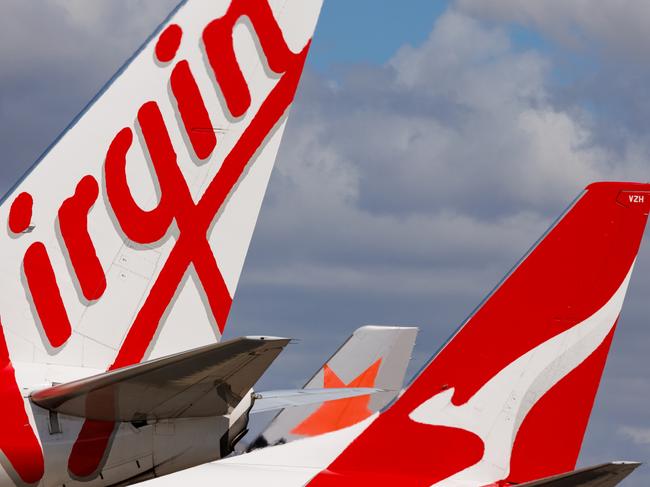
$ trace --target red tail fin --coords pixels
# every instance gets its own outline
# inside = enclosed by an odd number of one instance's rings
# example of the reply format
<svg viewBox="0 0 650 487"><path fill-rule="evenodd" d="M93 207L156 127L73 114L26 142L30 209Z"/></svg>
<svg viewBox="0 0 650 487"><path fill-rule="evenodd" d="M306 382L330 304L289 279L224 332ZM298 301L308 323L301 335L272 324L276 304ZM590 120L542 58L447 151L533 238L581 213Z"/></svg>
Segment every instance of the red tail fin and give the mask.
<svg viewBox="0 0 650 487"><path fill-rule="evenodd" d="M502 480L518 483L574 469L577 458L650 207L650 184L620 183L592 183L575 203L435 356L397 402L374 421L312 484L327 485L343 477L378 481L381 486L392 479L408 485L457 484L485 485Z"/></svg>

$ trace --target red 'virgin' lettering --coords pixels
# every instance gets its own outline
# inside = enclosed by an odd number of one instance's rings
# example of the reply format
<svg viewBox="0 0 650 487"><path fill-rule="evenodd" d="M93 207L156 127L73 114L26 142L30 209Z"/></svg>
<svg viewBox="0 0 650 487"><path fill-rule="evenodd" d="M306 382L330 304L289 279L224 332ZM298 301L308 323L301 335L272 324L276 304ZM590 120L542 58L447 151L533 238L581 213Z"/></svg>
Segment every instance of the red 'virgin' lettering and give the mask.
<svg viewBox="0 0 650 487"><path fill-rule="evenodd" d="M211 22L203 32L203 38L208 59L232 116L238 117L244 114L250 106L251 102L250 92L235 55L232 35L235 24L243 16L247 16L255 28L262 48L266 56L270 69L276 73L287 73L300 56L295 55L286 45L282 32L274 17L271 9L267 2L263 1L251 2L235 0L231 5L226 15Z"/></svg>
<svg viewBox="0 0 650 487"><path fill-rule="evenodd" d="M164 30L160 36L155 48L155 52L157 59L161 62L166 63L172 60L175 56L179 47L182 36L182 30L180 26L176 24L172 24Z"/></svg>
<svg viewBox="0 0 650 487"><path fill-rule="evenodd" d="M49 256L43 243L35 242L26 251L23 262L24 270L31 296L43 329L51 346L57 348L63 345L71 335L71 327Z"/></svg>
<svg viewBox="0 0 650 487"><path fill-rule="evenodd" d="M171 86L185 129L195 153L200 160L205 160L211 155L217 143L216 135L213 130L211 121L195 79L190 69L188 62L184 60L178 63L171 74Z"/></svg>
<svg viewBox="0 0 650 487"><path fill-rule="evenodd" d="M8 221L9 230L15 234L23 232L27 229L31 221L33 201L32 197L29 193L23 192L16 197L11 206Z"/></svg>
<svg viewBox="0 0 650 487"><path fill-rule="evenodd" d="M228 27L230 34L238 18L247 14L257 32L265 33L260 40L270 66L276 72L285 71L223 163L198 203L193 203L182 174L176 163L176 156L156 103L148 103L143 106L138 116L161 190L160 204L150 212L140 210L130 194L123 169L128 148L132 140L129 129L122 130L113 143L105 167L107 191L111 205L122 229L128 238L140 243L150 243L162 238L174 217L179 228L179 237L125 339L112 368L126 366L140 361L146 352L164 313L190 263L195 267L220 330L223 331L230 306L230 298L206 237L209 227L254 154L283 115L293 99L310 43L297 55L289 49L269 7L263 2L250 2L234 0L225 16L212 22L204 33L204 39L212 38L205 33L212 28L221 32L220 22ZM221 45L225 53L234 52L231 35L226 37L226 44ZM211 51L215 56L217 45L211 44ZM227 93L235 95L239 92L228 88ZM248 94L248 89L242 76L243 87Z"/></svg>
<svg viewBox="0 0 650 487"><path fill-rule="evenodd" d="M233 0L226 15L212 22L205 30L203 36L210 63L232 114L242 116L250 106L250 92L235 58L232 36L232 30L239 17L248 16L260 38L260 42L272 71L283 74L263 103L221 166L198 203L194 204L176 160L176 156L157 105L151 101L141 108L138 117L153 164L161 191L159 205L151 211L142 211L130 194L125 172L126 154L132 142L132 132L127 127L117 134L107 154L105 173L108 199L122 230L129 239L141 243L155 242L164 236L174 219L178 227L179 236L131 327L114 362L109 369L127 366L142 360L166 310L190 264L194 266L220 331L224 328L231 304L231 299L207 239L209 228L253 156L282 117L293 99L309 48L310 42L298 53L293 53L288 47L268 5L262 1ZM67 466L72 473L98 472L98 464L106 455L93 455L93 459L83 456L83 448L74 446ZM93 448L100 445L105 452L113 430L86 420L77 441L92 440Z"/></svg>
<svg viewBox="0 0 650 487"><path fill-rule="evenodd" d="M113 366L117 368L139 362L144 354L159 324L161 317L179 285L188 267L192 262L202 284L221 333L231 304L231 298L207 240L207 229L214 216L202 214L194 202L182 173L177 163L177 158L158 106L154 101L142 106L138 114L138 120L157 176L161 194L160 203L155 209L148 212L141 210L133 199L126 181L126 152L129 148L125 143L110 147L106 162L106 181L107 191L117 219L125 235L132 240L142 244L152 243L163 236L175 219L179 232L179 237L171 254L135 320Z"/></svg>
<svg viewBox="0 0 650 487"><path fill-rule="evenodd" d="M44 475L44 463L43 452L26 413L23 399L15 377L15 372L10 359L1 323L0 326L0 411L3 416L3 423L0 432L0 449L22 481L27 484L37 484Z"/></svg>
<svg viewBox="0 0 650 487"><path fill-rule="evenodd" d="M169 161L151 157L161 190L160 202L153 210L142 210L135 201L129 189L126 173L126 155L133 141L133 134L130 128L124 128L115 137L108 151L105 164L105 178L107 195L114 213L119 222L121 229L131 241L141 244L155 243L164 236L172 222L175 195L174 191L164 191L163 188L174 187L164 179L170 174L170 170L162 166Z"/></svg>
<svg viewBox="0 0 650 487"><path fill-rule="evenodd" d="M89 212L97 199L99 190L97 182L92 176L85 176L78 184L73 196L64 201L58 213L60 230L73 268L85 298L89 300L99 299L103 294L106 288L106 279L89 234L87 220Z"/></svg>
<svg viewBox="0 0 650 487"><path fill-rule="evenodd" d="M73 476L81 480L88 480L99 474L99 468L107 452L107 447L115 429L115 423L106 421L86 420L73 446L69 459L68 467Z"/></svg>

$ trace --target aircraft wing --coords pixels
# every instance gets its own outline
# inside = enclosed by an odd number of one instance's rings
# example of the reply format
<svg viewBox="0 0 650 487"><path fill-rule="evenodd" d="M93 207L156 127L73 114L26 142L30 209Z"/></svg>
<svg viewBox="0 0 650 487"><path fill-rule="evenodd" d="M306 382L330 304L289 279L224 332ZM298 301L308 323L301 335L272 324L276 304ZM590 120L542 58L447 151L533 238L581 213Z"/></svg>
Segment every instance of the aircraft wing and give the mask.
<svg viewBox="0 0 650 487"><path fill-rule="evenodd" d="M617 485L637 468L642 464L635 462L613 462L584 468L566 473L517 485L519 487L612 487Z"/></svg>
<svg viewBox="0 0 650 487"><path fill-rule="evenodd" d="M253 337L244 337L111 371L87 378L43 389L32 393L30 397L32 402L46 409L74 416L106 421L129 421L191 417L203 417L227 414L240 402L290 340L285 338Z"/></svg>

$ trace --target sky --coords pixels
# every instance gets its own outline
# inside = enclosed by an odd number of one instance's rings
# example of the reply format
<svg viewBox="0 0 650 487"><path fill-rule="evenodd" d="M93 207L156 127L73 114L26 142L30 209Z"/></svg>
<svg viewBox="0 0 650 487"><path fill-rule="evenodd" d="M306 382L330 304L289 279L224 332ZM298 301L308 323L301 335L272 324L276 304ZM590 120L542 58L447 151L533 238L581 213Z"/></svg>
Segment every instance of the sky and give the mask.
<svg viewBox="0 0 650 487"><path fill-rule="evenodd" d="M591 181L604 179L649 180L650 63L645 63L650 42L650 3L633 0L600 0L597 5L581 0L468 0L391 2L383 0L325 0L325 5L246 262L230 318L228 335L265 334L296 337L301 342L288 348L264 378L261 387L299 387L356 327L366 324L418 325L421 329L411 370L415 372L455 329L576 195ZM5 192L172 8L176 0L2 0L0 59L0 193ZM585 441L579 464L587 465L618 459L650 461L650 322L650 245L647 241L641 251ZM649 485L650 467L639 470L624 484L631 487Z"/></svg>

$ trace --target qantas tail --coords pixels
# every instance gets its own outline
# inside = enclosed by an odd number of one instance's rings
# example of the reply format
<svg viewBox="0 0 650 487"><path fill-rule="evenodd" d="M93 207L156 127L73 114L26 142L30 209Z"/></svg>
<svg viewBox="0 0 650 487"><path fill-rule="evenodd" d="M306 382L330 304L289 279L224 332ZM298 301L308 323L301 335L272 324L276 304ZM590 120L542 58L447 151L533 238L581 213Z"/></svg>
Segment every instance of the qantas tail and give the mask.
<svg viewBox="0 0 650 487"><path fill-rule="evenodd" d="M519 484L572 471L575 465L650 209L650 184L620 183L591 184L549 231L476 310L391 407L379 415L310 485L338 485L344 478L387 485L394 481L415 485L487 485L499 482Z"/></svg>
<svg viewBox="0 0 650 487"><path fill-rule="evenodd" d="M365 396L330 401L312 407L288 408L281 411L262 434L251 446L256 447L288 442L298 438L313 436L338 430L362 421L383 408L394 399L402 388L405 374L410 360L418 330L414 327L365 326L356 330L339 349L305 385L304 389L371 387L387 391Z"/></svg>
<svg viewBox="0 0 650 487"><path fill-rule="evenodd" d="M105 369L118 367L212 343L222 334L294 94L299 81L322 0L189 0L182 2L150 39L143 45L1 202L0 218L7 223L0 235L1 270L0 275L0 314L12 360Z"/></svg>

